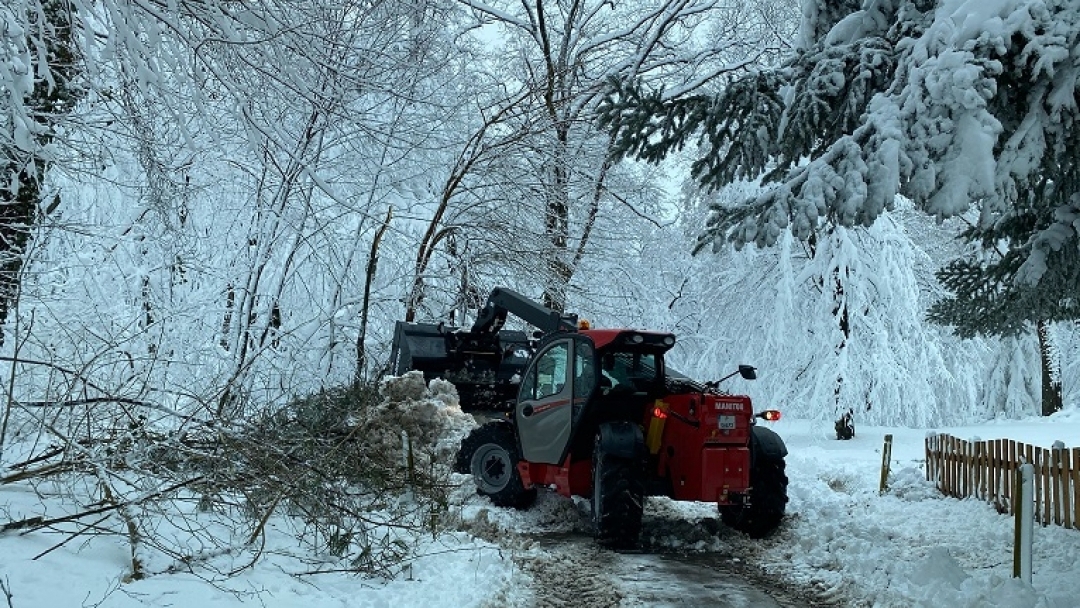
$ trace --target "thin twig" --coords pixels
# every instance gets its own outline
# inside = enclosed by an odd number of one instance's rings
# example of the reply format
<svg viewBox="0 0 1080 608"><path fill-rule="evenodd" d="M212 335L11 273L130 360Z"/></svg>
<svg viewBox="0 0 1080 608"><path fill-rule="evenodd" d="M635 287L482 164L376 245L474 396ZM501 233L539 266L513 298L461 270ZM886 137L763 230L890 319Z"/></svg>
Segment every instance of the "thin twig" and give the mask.
<svg viewBox="0 0 1080 608"><path fill-rule="evenodd" d="M14 608L13 603L13 593L11 592L9 580L5 577L4 579L0 579L0 591L5 596L8 608Z"/></svg>
<svg viewBox="0 0 1080 608"><path fill-rule="evenodd" d="M111 517L111 513L110 513L96 521L71 534L61 542L56 544L48 549L34 556L30 561L34 561L63 546L72 540L80 536L89 530L93 529L110 517Z"/></svg>

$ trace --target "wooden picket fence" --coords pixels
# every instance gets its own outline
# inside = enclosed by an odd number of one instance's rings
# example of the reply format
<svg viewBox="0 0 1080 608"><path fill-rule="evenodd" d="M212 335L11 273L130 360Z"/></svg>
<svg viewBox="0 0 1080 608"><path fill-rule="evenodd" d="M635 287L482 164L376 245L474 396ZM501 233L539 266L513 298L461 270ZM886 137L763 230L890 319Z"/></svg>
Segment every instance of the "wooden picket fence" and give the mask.
<svg viewBox="0 0 1080 608"><path fill-rule="evenodd" d="M1067 449L1058 444L1051 450L1010 440L967 441L948 435L931 434L926 439L926 469L927 479L934 482L944 494L958 498L975 497L993 503L1001 513L1014 513L1013 493L1017 469L1024 463L1033 463L1035 471L1035 520L1044 525L1054 524L1080 530L1080 448Z"/></svg>

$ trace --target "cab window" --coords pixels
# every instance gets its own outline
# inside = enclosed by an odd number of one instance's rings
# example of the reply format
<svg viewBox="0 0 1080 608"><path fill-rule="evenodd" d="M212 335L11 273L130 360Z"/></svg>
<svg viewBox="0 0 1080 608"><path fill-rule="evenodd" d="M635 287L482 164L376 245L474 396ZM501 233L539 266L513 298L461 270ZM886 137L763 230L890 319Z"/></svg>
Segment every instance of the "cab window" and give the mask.
<svg viewBox="0 0 1080 608"><path fill-rule="evenodd" d="M592 345L584 341L578 341L575 349L574 368L574 398L587 398L591 393L596 382L595 367Z"/></svg>
<svg viewBox="0 0 1080 608"><path fill-rule="evenodd" d="M636 387L641 388L650 385L657 380L657 356L651 353L607 352L602 359L602 385L606 387L615 387L622 386L630 388Z"/></svg>
<svg viewBox="0 0 1080 608"><path fill-rule="evenodd" d="M566 386L570 367L569 362L569 345L565 343L560 343L545 351L535 362L522 386L522 397L526 399L541 399L560 394Z"/></svg>

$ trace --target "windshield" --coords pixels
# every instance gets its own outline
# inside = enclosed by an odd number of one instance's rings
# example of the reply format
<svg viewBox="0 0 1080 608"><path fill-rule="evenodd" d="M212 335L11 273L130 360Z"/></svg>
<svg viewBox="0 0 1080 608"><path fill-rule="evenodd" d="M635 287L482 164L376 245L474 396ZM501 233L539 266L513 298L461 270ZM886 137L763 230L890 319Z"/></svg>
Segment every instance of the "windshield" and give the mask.
<svg viewBox="0 0 1080 608"><path fill-rule="evenodd" d="M653 384L657 380L658 356L652 353L630 352L607 352L602 357L602 375L612 386L625 385L642 387Z"/></svg>

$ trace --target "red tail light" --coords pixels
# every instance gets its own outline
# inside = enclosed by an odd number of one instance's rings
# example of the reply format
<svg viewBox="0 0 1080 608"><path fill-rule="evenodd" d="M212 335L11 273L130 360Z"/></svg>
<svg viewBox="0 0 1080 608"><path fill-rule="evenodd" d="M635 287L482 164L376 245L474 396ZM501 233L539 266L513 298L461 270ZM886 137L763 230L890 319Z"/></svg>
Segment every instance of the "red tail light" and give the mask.
<svg viewBox="0 0 1080 608"><path fill-rule="evenodd" d="M667 417L667 413L659 407L654 408L653 417L660 419L664 419Z"/></svg>
<svg viewBox="0 0 1080 608"><path fill-rule="evenodd" d="M778 410L766 410L756 415L759 417L767 421L776 421L780 420L781 416L781 412Z"/></svg>

